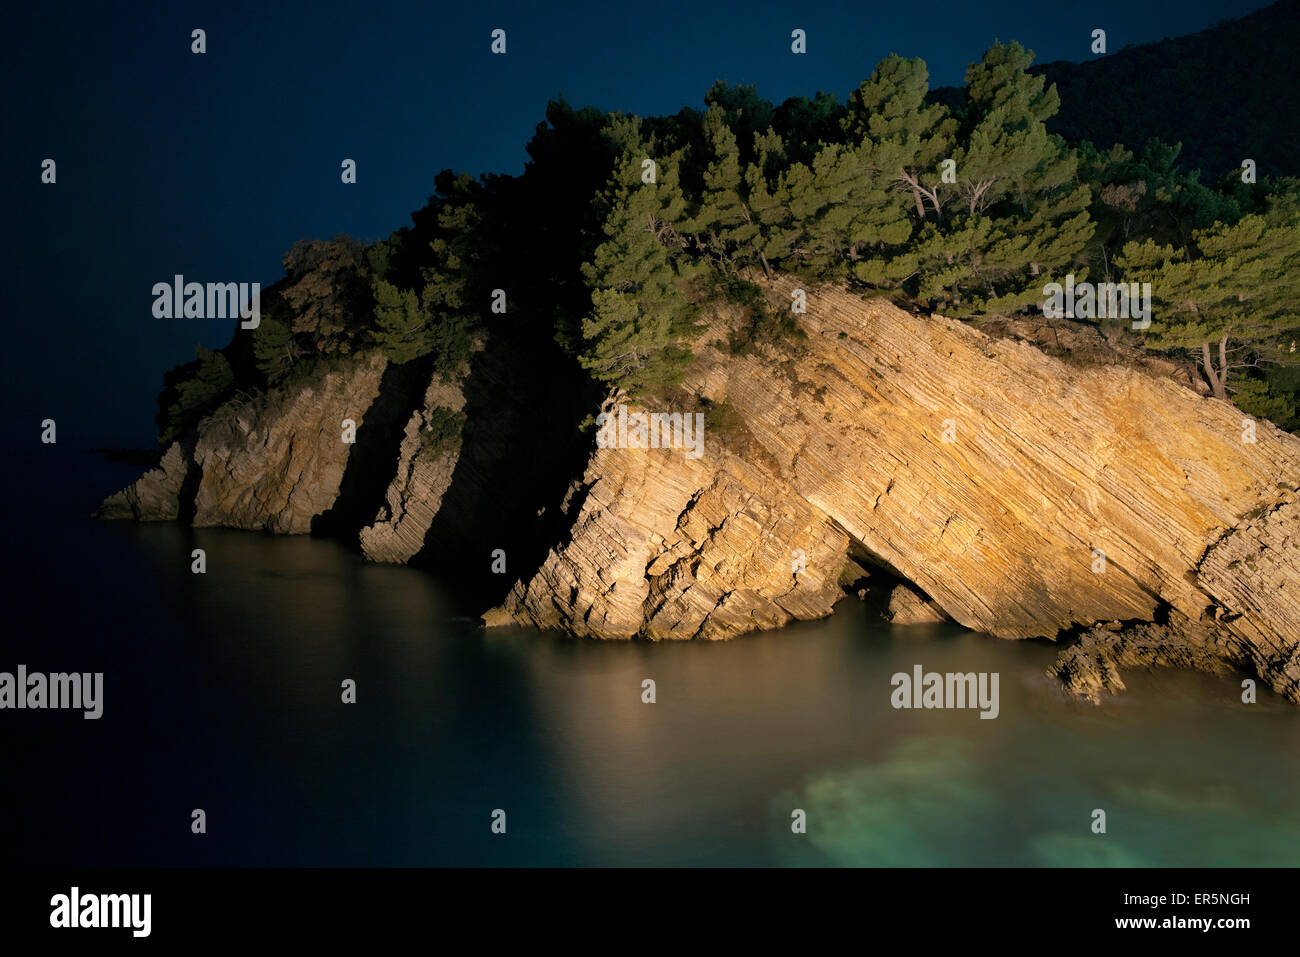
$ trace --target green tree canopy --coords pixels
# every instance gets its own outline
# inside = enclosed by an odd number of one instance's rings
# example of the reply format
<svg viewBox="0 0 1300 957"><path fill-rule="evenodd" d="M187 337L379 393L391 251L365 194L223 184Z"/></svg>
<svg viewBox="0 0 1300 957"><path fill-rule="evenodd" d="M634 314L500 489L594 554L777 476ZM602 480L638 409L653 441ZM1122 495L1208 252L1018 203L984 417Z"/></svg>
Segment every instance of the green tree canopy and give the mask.
<svg viewBox="0 0 1300 957"><path fill-rule="evenodd" d="M685 254L686 239L678 229L685 217L686 201L678 181L681 150L656 157L654 139L644 139L638 118L614 115L608 133L620 152L612 175L598 202L603 213L602 240L583 272L591 291L591 309L582 325L583 347L578 360L598 381L622 385L635 395L676 384L692 356L686 342L697 321L697 309L684 295L682 286L697 270ZM653 182L647 182L647 160L653 161Z"/></svg>
<svg viewBox="0 0 1300 957"><path fill-rule="evenodd" d="M1251 214L1232 224L1220 224L1194 231L1189 247L1177 247L1150 239L1125 245L1119 264L1127 280L1151 282L1154 318L1146 342L1158 350L1192 350L1199 353L1207 383L1218 398L1227 399L1229 374L1234 368L1269 361L1295 362L1296 354L1289 351L1300 328L1300 311L1296 305L1300 292L1300 207L1293 196L1281 194L1264 214Z"/></svg>

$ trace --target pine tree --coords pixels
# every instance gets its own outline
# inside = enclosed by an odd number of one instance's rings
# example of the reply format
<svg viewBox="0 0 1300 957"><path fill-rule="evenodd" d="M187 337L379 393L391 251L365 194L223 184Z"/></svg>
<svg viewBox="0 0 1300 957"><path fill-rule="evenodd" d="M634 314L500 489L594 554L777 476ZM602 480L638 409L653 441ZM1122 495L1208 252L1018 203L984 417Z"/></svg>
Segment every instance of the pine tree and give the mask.
<svg viewBox="0 0 1300 957"><path fill-rule="evenodd" d="M867 158L874 170L906 190L911 199L917 220L925 220L928 215L941 219L944 187L941 181L940 161L950 155L957 123L941 104L925 104L928 88L928 71L920 58L907 59L892 55L877 65L871 76L851 96L843 127L851 141L866 147Z"/></svg>
<svg viewBox="0 0 1300 957"><path fill-rule="evenodd" d="M772 128L777 117L777 113L772 104L759 97L753 85L733 86L718 80L705 95L705 103L710 111L715 109L720 112L723 122L735 134L740 151L739 161L743 169L755 161L755 155L753 148L756 136L761 136Z"/></svg>
<svg viewBox="0 0 1300 957"><path fill-rule="evenodd" d="M365 341L365 325L370 313L372 276L370 258L364 245L346 235L340 235L331 240L300 240L284 255L285 279L277 285L278 298L286 308L282 314L301 343L314 353L327 354L333 353L348 354Z"/></svg>
<svg viewBox="0 0 1300 957"><path fill-rule="evenodd" d="M702 123L702 132L710 159L703 175L704 188L695 215L682 224L683 231L694 234L696 246L726 271L733 271L758 260L758 251L754 244L760 230L757 219L746 201L748 189L740 162L740 153L736 135L727 124L725 111L715 104L705 113Z"/></svg>
<svg viewBox="0 0 1300 957"><path fill-rule="evenodd" d="M433 349L433 331L436 319L421 301L421 295L412 289L403 290L383 280L377 280L374 287L376 328L373 338L390 361L401 364L425 355Z"/></svg>
<svg viewBox="0 0 1300 957"><path fill-rule="evenodd" d="M1126 281L1150 281L1155 312L1147 340L1148 346L1164 351L1188 349L1198 353L1206 379L1215 397L1227 400L1231 370L1264 362L1292 362L1297 355L1290 352L1300 328L1300 311L1294 306L1300 296L1300 207L1291 196L1279 196L1265 214L1252 214L1231 225L1220 224L1194 232L1190 250L1148 240L1126 244L1118 264Z"/></svg>
<svg viewBox="0 0 1300 957"><path fill-rule="evenodd" d="M754 161L746 168L745 183L747 190L746 204L752 213L757 229L751 242L766 276L771 277L774 266L783 266L792 255L801 237L802 225L796 218L791 207L792 197L787 178L784 144L781 137L769 128L765 133L754 135Z"/></svg>
<svg viewBox="0 0 1300 957"><path fill-rule="evenodd" d="M274 384L287 375L300 356L294 341L294 335L289 325L265 313L253 333L253 344L256 366L268 382Z"/></svg>
<svg viewBox="0 0 1300 957"><path fill-rule="evenodd" d="M783 138L791 161L811 165L818 151L826 145L841 145L846 141L842 123L847 111L833 94L818 91L813 99L801 96L788 99L776 109L772 126Z"/></svg>
<svg viewBox="0 0 1300 957"><path fill-rule="evenodd" d="M851 270L860 281L883 287L894 286L911 274L914 267L907 263L904 248L916 226L907 213L907 197L871 167L866 148L830 143L817 152L811 171L804 173L792 168L788 181L794 218L802 225L802 246L797 264L818 278L831 279L847 276Z"/></svg>
<svg viewBox="0 0 1300 957"><path fill-rule="evenodd" d="M852 273L859 282L881 288L896 288L906 282L917 284L920 259L916 240L927 221L942 221L945 186L941 180L940 161L951 153L957 123L940 104L927 105L928 74L923 61L892 56L880 62L871 75L852 96L843 124L854 153L844 158L865 172L855 187L857 194L848 250Z"/></svg>
<svg viewBox="0 0 1300 957"><path fill-rule="evenodd" d="M198 345L192 375L177 383L173 401L162 409L159 416L161 431L159 438L160 444L166 445L186 432L231 393L234 387L234 374L224 354Z"/></svg>
<svg viewBox="0 0 1300 957"><path fill-rule="evenodd" d="M1045 88L1044 79L1027 73L1033 54L1014 44L996 44L967 73L967 111L949 160L955 181L926 195L935 213L934 228L927 228L917 245L920 285L927 299L961 315L992 309L1015 311L1038 299L1050 273L1083 265L1083 251L1094 229L1088 214L1089 190L1076 181L1077 159L1059 138L1048 133L1044 122L1060 105L1054 88Z"/></svg>
<svg viewBox="0 0 1300 957"><path fill-rule="evenodd" d="M1080 179L1089 186L1092 197L1090 216L1097 227L1086 254L1093 273L1108 281L1114 280L1114 261L1125 244L1141 236L1190 252L1194 232L1218 223L1233 224L1247 211L1261 212L1255 206L1265 190L1256 190L1240 196L1241 181L1237 176L1225 191L1202 184L1198 170L1186 171L1176 164L1182 147L1151 140L1136 154L1117 143L1104 153L1086 142L1079 147Z"/></svg>
<svg viewBox="0 0 1300 957"><path fill-rule="evenodd" d="M403 288L385 277L374 280L375 318L372 340L392 362L401 364L433 353L436 368L445 375L454 370L471 353L479 322L471 301L488 302L482 279L484 261L492 256L484 226L485 210L491 203L485 187L465 174L457 176L445 171L437 179L438 193L427 208L414 216L417 235L430 238L425 246L418 284ZM374 257L381 267L390 263L392 252ZM398 279L395 269L387 272Z"/></svg>
<svg viewBox="0 0 1300 957"><path fill-rule="evenodd" d="M614 115L609 134L621 152L606 190L599 201L604 214L601 242L583 272L591 291L591 310L582 325L584 346L578 360L596 380L625 387L633 396L676 385L692 357L687 341L696 324L697 310L683 295L682 284L696 272L683 253L687 241L679 228L685 220L686 202L678 181L681 150L655 157L654 141L642 139L639 119ZM643 181L644 160L654 160L654 182Z"/></svg>

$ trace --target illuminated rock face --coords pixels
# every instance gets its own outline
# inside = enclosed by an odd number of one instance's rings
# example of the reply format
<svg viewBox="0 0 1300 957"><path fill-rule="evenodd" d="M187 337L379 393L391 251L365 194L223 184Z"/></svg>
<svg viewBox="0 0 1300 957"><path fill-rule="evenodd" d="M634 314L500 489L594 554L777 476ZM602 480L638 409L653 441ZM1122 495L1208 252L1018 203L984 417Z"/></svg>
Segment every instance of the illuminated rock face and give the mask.
<svg viewBox="0 0 1300 957"><path fill-rule="evenodd" d="M353 422L358 433L364 426L366 414L379 392L385 361L374 355L341 371L328 373L297 389L287 389L263 406L250 406L244 414L221 415L226 405L201 432L193 454L201 470L195 501L195 526L223 526L294 534L310 532L312 521L334 505L355 444L345 441L346 420Z"/></svg>
<svg viewBox="0 0 1300 957"><path fill-rule="evenodd" d="M196 526L218 526L292 534L309 533L313 521L334 506L354 445L344 441L344 420L351 420L359 431L378 392L386 362L374 355L251 400L231 400L201 422L197 434L171 445L159 466L104 502L97 514L104 518L130 517L143 522L187 518Z"/></svg>
<svg viewBox="0 0 1300 957"><path fill-rule="evenodd" d="M937 317L922 317L836 289L808 290L803 354L730 356L704 343L718 340L720 322L702 338L686 387L734 411L741 421L726 439L705 433L705 454L694 462L675 449L598 449L566 502L572 529L531 579L519 583L487 623L519 622L607 637L716 638L829 613L850 551L864 551L916 585L953 619L971 628L1006 638L1058 635L1100 622L1169 619L1189 648L1182 658L1248 666L1280 693L1300 701L1300 504L1300 440L1261 422L1248 443L1241 411L1160 377L1120 365L1083 368L1061 362L1022 342L990 338L971 326ZM790 302L796 283L782 278L768 285L772 302ZM802 552L805 570L794 577L791 556Z"/></svg>

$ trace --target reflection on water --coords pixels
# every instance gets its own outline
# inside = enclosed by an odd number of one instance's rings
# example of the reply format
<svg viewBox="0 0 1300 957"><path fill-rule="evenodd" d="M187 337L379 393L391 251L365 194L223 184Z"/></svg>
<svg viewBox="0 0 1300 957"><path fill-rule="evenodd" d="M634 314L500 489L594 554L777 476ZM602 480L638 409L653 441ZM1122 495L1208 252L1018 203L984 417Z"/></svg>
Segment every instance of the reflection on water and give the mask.
<svg viewBox="0 0 1300 957"><path fill-rule="evenodd" d="M999 642L951 626L893 630L850 599L832 619L721 643L592 642L516 629L485 633L450 615L448 598L424 572L370 565L331 542L179 527L83 524L56 534L19 581L40 613L4 662L38 668L106 671L105 718L89 723L61 714L9 714L6 738L15 779L27 783L0 833L19 863L861 865L1294 865L1300 862L1300 711L1265 693L1253 708L1239 704L1239 679L1171 672L1126 676L1131 691L1097 708L1067 699L1043 673L1055 654L1047 643ZM920 663L927 671L1000 672L1000 717L981 721L977 711L893 710L889 676ZM71 553L88 573L73 579L54 570ZM190 549L206 549L208 574L190 575ZM209 834L189 833L190 809L207 811ZM497 807L508 812L505 837L489 831ZM342 680L357 681L357 704L340 701ZM1106 810L1107 834L1091 834L1092 811ZM807 812L807 834L791 833L792 810ZM656 681L657 704L640 701L645 678Z"/></svg>

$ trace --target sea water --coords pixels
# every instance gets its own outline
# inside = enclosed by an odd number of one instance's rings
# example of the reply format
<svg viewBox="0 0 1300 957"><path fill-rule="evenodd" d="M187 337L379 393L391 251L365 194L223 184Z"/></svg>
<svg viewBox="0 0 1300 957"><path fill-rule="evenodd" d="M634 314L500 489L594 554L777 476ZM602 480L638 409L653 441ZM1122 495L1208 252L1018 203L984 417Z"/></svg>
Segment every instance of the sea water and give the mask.
<svg viewBox="0 0 1300 957"><path fill-rule="evenodd" d="M131 480L139 470L65 452L16 457L8 473L10 549L6 580L10 628L0 644L0 671L103 673L100 719L87 722L79 711L0 711L5 813L0 814L0 856L9 865L869 865L1295 866L1300 860L1300 710L1262 689L1257 704L1242 704L1240 679L1166 670L1124 673L1128 691L1097 706L1069 698L1045 672L1057 652L1051 642L998 640L953 626L893 627L851 597L829 618L724 642L593 641L517 628L482 631L438 580L417 569L372 565L334 541L162 524L100 523L87 517L96 500ZM895 708L892 678L922 672L998 675L996 719L970 708ZM194 548L205 550L206 574L191 573ZM354 682L355 703L343 702L345 681ZM194 831L195 810L203 810L204 834Z"/></svg>

